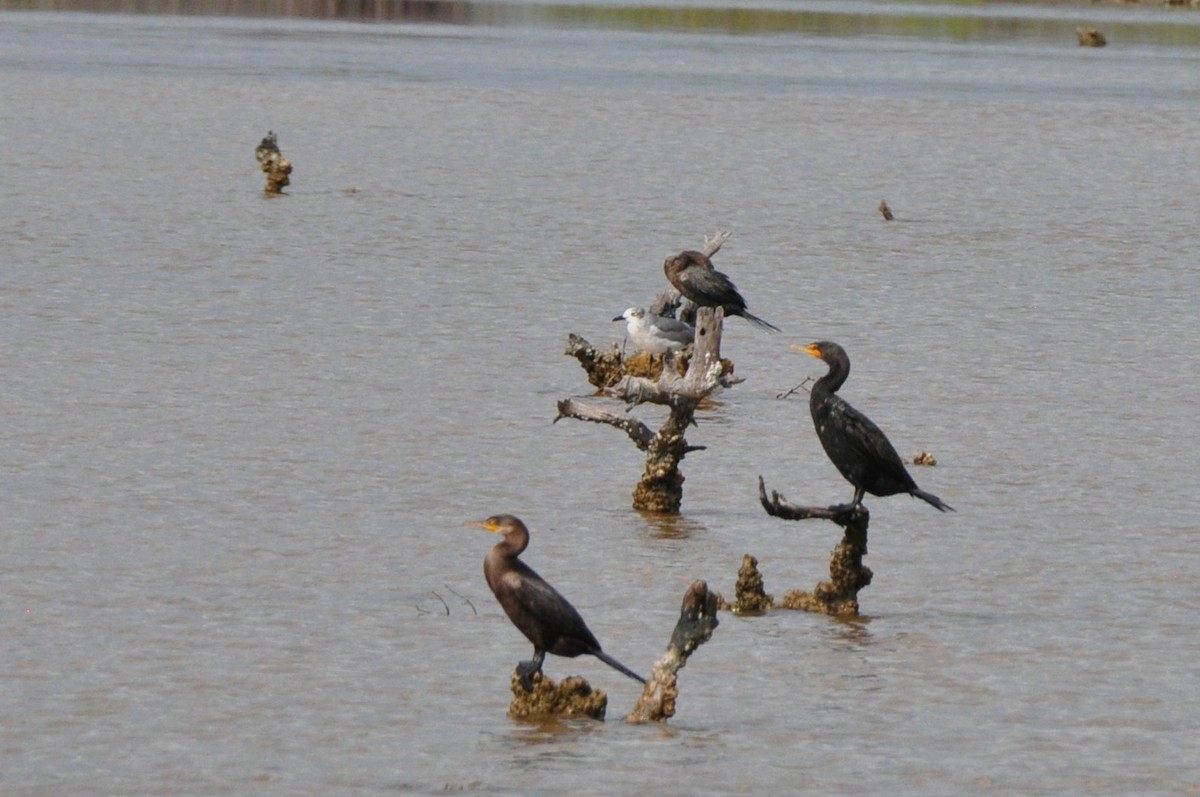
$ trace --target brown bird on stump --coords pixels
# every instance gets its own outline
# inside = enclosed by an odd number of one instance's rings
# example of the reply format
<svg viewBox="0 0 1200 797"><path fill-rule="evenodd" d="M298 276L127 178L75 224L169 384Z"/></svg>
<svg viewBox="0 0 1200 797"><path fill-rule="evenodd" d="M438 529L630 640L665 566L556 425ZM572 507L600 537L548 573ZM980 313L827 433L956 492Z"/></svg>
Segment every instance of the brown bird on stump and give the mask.
<svg viewBox="0 0 1200 797"><path fill-rule="evenodd" d="M498 515L466 525L503 535L503 539L492 548L484 561L484 574L489 586L511 621L535 647L532 660L518 662L517 672L526 691L532 691L534 674L540 672L547 652L560 656L573 658L583 654L590 654L622 673L642 683L644 679L604 652L578 612L566 599L531 568L518 558L529 544L529 531L521 520L511 515Z"/></svg>
<svg viewBox="0 0 1200 797"><path fill-rule="evenodd" d="M664 272L671 285L682 295L698 306L705 307L723 307L726 316L738 315L767 330L779 332L779 328L748 312L746 303L734 284L725 274L716 270L707 256L700 252L688 250L668 258L664 261Z"/></svg>
<svg viewBox="0 0 1200 797"><path fill-rule="evenodd" d="M818 341L804 346L793 344L790 350L806 353L829 364L829 371L815 383L810 393L810 412L819 438L829 458L842 474L855 488L854 498L849 508L854 510L861 502L866 491L878 497L904 493L920 498L942 511L954 510L937 497L918 488L889 440L878 426L835 393L845 383L850 371L850 360L842 347L830 341Z"/></svg>

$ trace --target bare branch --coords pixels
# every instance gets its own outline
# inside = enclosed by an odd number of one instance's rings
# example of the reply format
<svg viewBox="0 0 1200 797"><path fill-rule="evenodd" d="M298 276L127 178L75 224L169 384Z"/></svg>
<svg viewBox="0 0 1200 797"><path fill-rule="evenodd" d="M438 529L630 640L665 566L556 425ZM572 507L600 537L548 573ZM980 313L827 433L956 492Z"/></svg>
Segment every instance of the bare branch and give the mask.
<svg viewBox="0 0 1200 797"><path fill-rule="evenodd" d="M761 475L759 481L760 502L769 515L789 520L828 519L843 528L842 541L836 546L830 560L830 581L820 582L812 592L793 590L788 592L776 604L779 608L798 609L831 615L854 616L859 614L858 592L870 584L874 574L861 562L867 551L869 512L864 506L836 505L825 507L804 507L791 504L779 493L773 490L769 498Z"/></svg>
<svg viewBox="0 0 1200 797"><path fill-rule="evenodd" d="M644 423L628 415L620 415L603 408L569 399L557 402L558 414L554 421L566 417L614 426L625 431L626 433L640 450L646 450L655 435Z"/></svg>
<svg viewBox="0 0 1200 797"><path fill-rule="evenodd" d="M718 388L731 386L743 380L733 377L733 364L720 358L720 344L724 314L723 308L699 308L695 313L695 335L687 371L683 376L679 375L676 361L666 354L657 364L649 354L636 355L626 360L616 345L602 352L575 335L571 335L566 353L577 358L588 373L589 382L599 388L602 393L632 405L652 403L670 407L669 416L656 434L637 419L569 399L559 402L557 418L568 417L614 426L623 430L647 456L642 478L634 489L633 504L637 510L677 514L682 498L683 477L678 466L686 454L704 448L689 445L683 435L695 422L695 413L702 401ZM705 239L705 253L714 254L730 235L719 229L714 237ZM659 297L664 304L671 299Z"/></svg>
<svg viewBox="0 0 1200 797"><path fill-rule="evenodd" d="M807 384L814 381L812 376L806 376L803 381L796 386L784 392L776 394L776 399L784 399L788 398L799 390L804 389Z"/></svg>
<svg viewBox="0 0 1200 797"><path fill-rule="evenodd" d="M848 505L834 505L825 507L815 506L802 506L791 504L779 491L772 491L768 499L764 479L759 476L759 494L760 502L767 513L772 516L787 520L826 519L843 526L853 521L855 513L865 513L865 509L852 508Z"/></svg>
<svg viewBox="0 0 1200 797"><path fill-rule="evenodd" d="M458 598L464 603L472 608L473 614L477 615L478 613L472 602L466 597L456 591L447 584L444 583L445 588Z"/></svg>
<svg viewBox="0 0 1200 797"><path fill-rule="evenodd" d="M585 339L570 332L568 339L568 346L564 354L575 357L584 368L592 385L602 389L615 383L622 373L622 353L615 344L604 350L598 350Z"/></svg>
<svg viewBox="0 0 1200 797"><path fill-rule="evenodd" d="M655 299L648 308L650 312L656 315L674 318L678 309L682 303L682 298L678 291L673 287L669 287Z"/></svg>
<svg viewBox="0 0 1200 797"><path fill-rule="evenodd" d="M731 233L723 230L717 229L711 239L706 234L704 241L703 253L710 258L718 252L725 241L730 237Z"/></svg>

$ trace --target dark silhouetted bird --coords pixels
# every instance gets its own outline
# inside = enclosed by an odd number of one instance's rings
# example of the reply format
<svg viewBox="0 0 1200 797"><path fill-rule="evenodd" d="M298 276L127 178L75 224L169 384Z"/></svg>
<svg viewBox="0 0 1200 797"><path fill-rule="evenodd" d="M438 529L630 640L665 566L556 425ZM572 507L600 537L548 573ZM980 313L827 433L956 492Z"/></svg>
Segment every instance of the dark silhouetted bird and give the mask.
<svg viewBox="0 0 1200 797"><path fill-rule="evenodd" d="M953 510L938 497L919 489L892 445L878 426L836 394L849 375L851 363L843 347L828 341L819 341L804 346L795 344L790 347L793 351L806 353L829 364L829 371L817 381L810 392L810 411L817 434L829 458L855 490L850 509L860 505L866 491L878 497L906 493L922 499L942 511Z"/></svg>
<svg viewBox="0 0 1200 797"><path fill-rule="evenodd" d="M498 515L467 525L503 535L503 539L493 547L485 559L484 572L488 584L511 621L535 646L532 660L519 662L517 672L526 691L532 690L534 674L541 671L546 652L572 658L584 654L590 654L631 678L644 683L644 679L604 652L578 612L564 597L533 570L518 558L529 544L529 533L524 523L513 515Z"/></svg>
<svg viewBox="0 0 1200 797"><path fill-rule="evenodd" d="M682 295L698 306L705 307L723 307L726 316L738 315L767 330L779 331L778 327L755 316L747 310L747 304L732 281L723 273L715 270L710 259L701 252L688 250L668 258L664 261L664 272L668 281Z"/></svg>

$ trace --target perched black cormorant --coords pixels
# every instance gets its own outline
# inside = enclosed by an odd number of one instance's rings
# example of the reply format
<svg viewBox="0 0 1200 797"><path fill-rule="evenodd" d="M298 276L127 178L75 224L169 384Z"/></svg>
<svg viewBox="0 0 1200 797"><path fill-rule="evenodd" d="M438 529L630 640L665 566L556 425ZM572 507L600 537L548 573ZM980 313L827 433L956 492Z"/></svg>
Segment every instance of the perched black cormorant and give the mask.
<svg viewBox="0 0 1200 797"><path fill-rule="evenodd" d="M519 662L517 672L526 691L532 690L532 676L541 670L546 652L572 658L584 654L592 655L624 674L642 683L644 679L604 652L578 612L564 597L533 570L518 558L529 544L529 533L524 523L513 515L498 515L467 525L503 535L503 539L493 547L485 559L484 572L488 584L511 621L535 646L532 660Z"/></svg>
<svg viewBox="0 0 1200 797"><path fill-rule="evenodd" d="M664 272L668 281L681 294L699 307L723 307L726 316L738 315L767 330L780 331L777 327L749 313L746 303L731 280L723 273L715 270L710 259L701 252L688 250L668 258L664 261Z"/></svg>
<svg viewBox="0 0 1200 797"><path fill-rule="evenodd" d="M805 346L795 345L790 347L793 351L804 352L829 364L829 371L815 383L810 392L810 412L819 438L829 458L841 473L856 488L850 508L858 507L866 491L878 497L906 493L922 499L942 511L954 510L936 496L919 489L886 436L872 421L836 394L850 373L850 360L842 347L830 341L818 341Z"/></svg>

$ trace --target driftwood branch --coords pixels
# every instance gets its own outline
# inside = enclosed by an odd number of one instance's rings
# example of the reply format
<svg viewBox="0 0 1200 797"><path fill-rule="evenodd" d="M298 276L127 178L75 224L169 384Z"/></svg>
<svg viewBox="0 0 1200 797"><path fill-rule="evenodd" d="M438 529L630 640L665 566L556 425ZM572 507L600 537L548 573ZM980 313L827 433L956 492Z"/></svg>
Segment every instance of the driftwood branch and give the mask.
<svg viewBox="0 0 1200 797"><path fill-rule="evenodd" d="M589 382L600 389L601 394L616 398L631 406L652 403L668 407L671 413L654 435L640 421L574 400L559 401L557 420L566 417L611 425L622 429L646 455L645 470L633 494L633 508L643 511L677 513L681 506L683 477L678 466L687 453L704 449L687 443L683 433L695 423L695 411L718 388L731 386L741 381L733 376L733 364L719 356L724 314L723 308L698 308L694 322L695 332L690 359L665 354L654 369L654 358L643 352L626 359L616 346L600 351L578 336L571 334L566 354L576 358L588 373ZM707 257L715 254L731 234L718 229L712 237L705 236L703 252ZM649 360L650 368L633 367L640 358ZM655 305L679 301L664 294ZM679 373L686 361L686 372Z"/></svg>
<svg viewBox="0 0 1200 797"><path fill-rule="evenodd" d="M703 253L710 258L717 253L728 238L730 237L731 233L718 228L711 239L706 235L704 241Z"/></svg>
<svg viewBox="0 0 1200 797"><path fill-rule="evenodd" d="M646 451L654 437L654 433L644 423L630 416L618 414L603 408L568 399L557 402L558 414L553 422L565 417L586 421L607 424L622 429L640 450Z"/></svg>
<svg viewBox="0 0 1200 797"><path fill-rule="evenodd" d="M856 510L848 505L816 506L803 506L792 504L780 492L772 490L768 496L763 477L759 476L759 499L764 509L769 515L787 520L824 519L832 521L844 527L852 523L856 513L866 514L866 510L860 507Z"/></svg>
<svg viewBox="0 0 1200 797"><path fill-rule="evenodd" d="M606 349L601 350L594 347L585 339L570 332L568 339L568 346L564 353L577 359L588 375L589 381L592 385L600 389L607 388L619 381L624 372L621 351L615 344Z"/></svg>
<svg viewBox="0 0 1200 797"><path fill-rule="evenodd" d="M717 611L717 594L709 592L706 581L696 580L689 588L683 599L680 616L666 651L653 667L650 679L646 683L642 694L634 708L626 718L627 722L638 723L653 721L664 721L674 715L678 696L677 674L685 665L690 656L698 647L709 639L718 624Z"/></svg>

